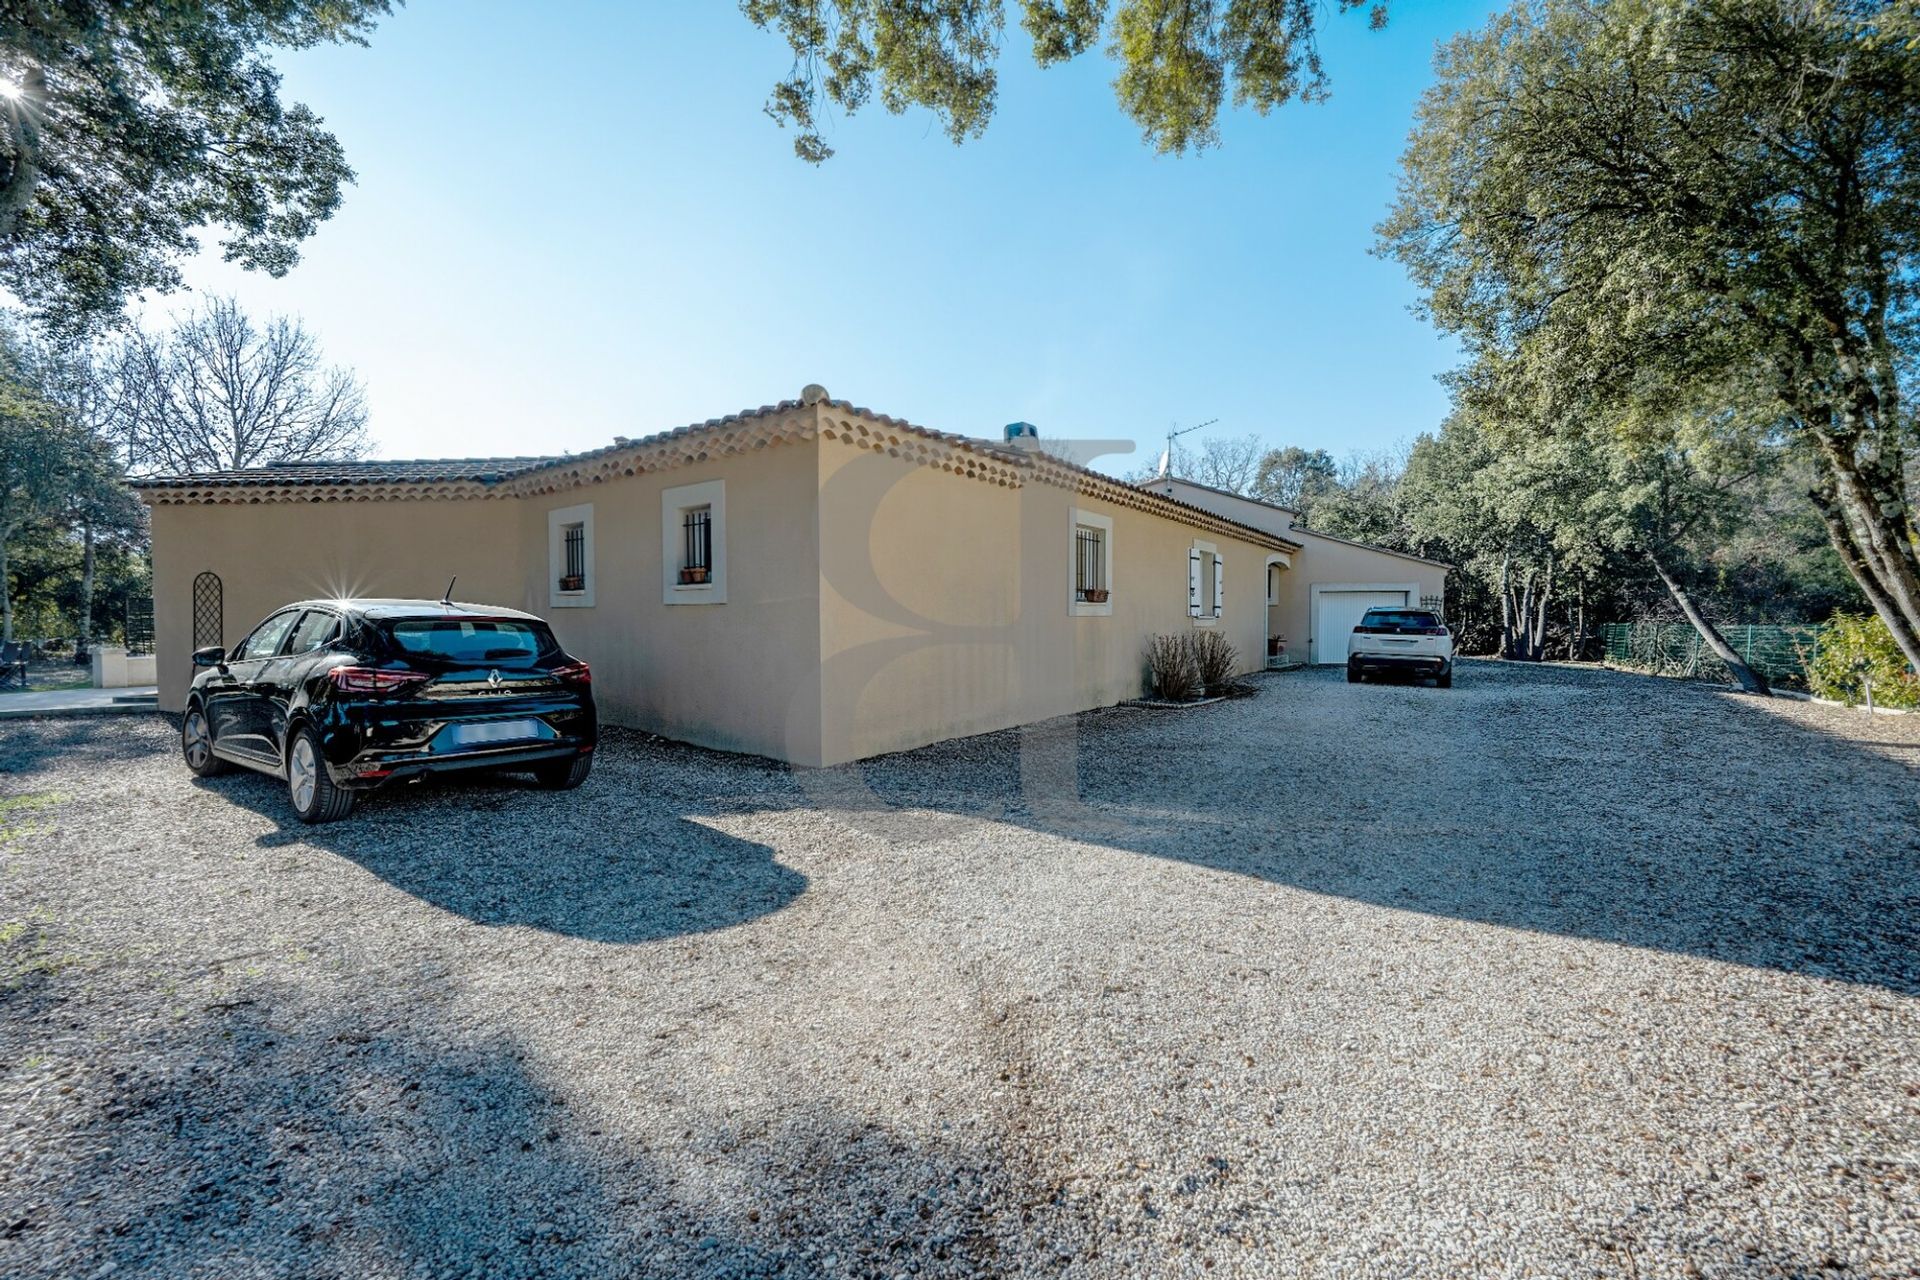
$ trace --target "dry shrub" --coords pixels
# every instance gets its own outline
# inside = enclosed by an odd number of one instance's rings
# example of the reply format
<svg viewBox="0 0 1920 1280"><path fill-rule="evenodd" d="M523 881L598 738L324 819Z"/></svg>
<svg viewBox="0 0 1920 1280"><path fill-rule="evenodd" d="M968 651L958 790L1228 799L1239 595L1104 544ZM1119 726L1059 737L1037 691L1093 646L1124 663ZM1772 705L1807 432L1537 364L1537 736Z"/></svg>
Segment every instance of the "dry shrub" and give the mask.
<svg viewBox="0 0 1920 1280"><path fill-rule="evenodd" d="M1197 697L1202 687L1191 646L1183 636L1155 635L1149 641L1146 652L1150 695L1163 701L1188 701Z"/></svg>
<svg viewBox="0 0 1920 1280"><path fill-rule="evenodd" d="M1232 685L1238 657L1236 648L1220 632L1202 630L1192 633L1189 643L1192 653L1192 661L1200 687L1208 696L1226 693Z"/></svg>

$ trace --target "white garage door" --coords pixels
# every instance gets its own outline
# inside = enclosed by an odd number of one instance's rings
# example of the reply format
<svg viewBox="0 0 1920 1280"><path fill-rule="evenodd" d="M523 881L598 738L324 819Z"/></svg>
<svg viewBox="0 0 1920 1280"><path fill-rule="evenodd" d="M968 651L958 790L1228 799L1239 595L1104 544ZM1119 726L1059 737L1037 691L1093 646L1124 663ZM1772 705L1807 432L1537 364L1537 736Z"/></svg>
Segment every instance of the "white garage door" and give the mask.
<svg viewBox="0 0 1920 1280"><path fill-rule="evenodd" d="M1314 592L1314 611L1311 659L1316 664L1343 664L1346 660L1349 636L1368 608L1382 606L1405 606L1411 602L1407 588L1382 585L1367 585L1320 590Z"/></svg>

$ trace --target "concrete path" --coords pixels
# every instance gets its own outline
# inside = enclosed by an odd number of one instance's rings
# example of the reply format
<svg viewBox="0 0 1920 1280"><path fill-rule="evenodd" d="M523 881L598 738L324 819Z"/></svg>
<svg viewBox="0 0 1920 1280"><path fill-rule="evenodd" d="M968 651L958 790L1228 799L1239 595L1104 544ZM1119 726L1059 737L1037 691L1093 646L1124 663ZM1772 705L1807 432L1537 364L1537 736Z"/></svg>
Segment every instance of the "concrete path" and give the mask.
<svg viewBox="0 0 1920 1280"><path fill-rule="evenodd" d="M85 687L37 692L0 693L0 719L81 715L151 713L157 709L157 688L153 686L106 689Z"/></svg>

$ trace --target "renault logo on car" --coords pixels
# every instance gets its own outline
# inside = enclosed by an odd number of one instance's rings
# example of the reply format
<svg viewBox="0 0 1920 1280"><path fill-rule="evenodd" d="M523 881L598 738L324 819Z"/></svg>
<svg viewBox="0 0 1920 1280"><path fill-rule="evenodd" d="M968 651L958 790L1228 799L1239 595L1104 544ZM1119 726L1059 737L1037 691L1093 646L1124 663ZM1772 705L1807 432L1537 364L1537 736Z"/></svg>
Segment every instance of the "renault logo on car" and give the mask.
<svg viewBox="0 0 1920 1280"><path fill-rule="evenodd" d="M499 669L490 669L487 679L488 685L492 688L498 688L501 683L501 675Z"/></svg>

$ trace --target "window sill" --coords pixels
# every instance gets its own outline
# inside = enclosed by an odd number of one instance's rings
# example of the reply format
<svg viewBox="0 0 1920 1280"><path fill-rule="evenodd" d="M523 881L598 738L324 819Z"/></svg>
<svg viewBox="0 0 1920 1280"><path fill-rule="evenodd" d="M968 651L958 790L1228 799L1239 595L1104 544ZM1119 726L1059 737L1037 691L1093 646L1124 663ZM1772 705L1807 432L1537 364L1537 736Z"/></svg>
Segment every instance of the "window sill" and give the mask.
<svg viewBox="0 0 1920 1280"><path fill-rule="evenodd" d="M1082 617L1110 617L1113 613L1113 605L1112 601L1096 602L1073 600L1069 602L1069 616Z"/></svg>
<svg viewBox="0 0 1920 1280"><path fill-rule="evenodd" d="M675 584L670 587L665 603L672 605L688 605L721 604L727 603L725 593L713 582L695 584Z"/></svg>
<svg viewBox="0 0 1920 1280"><path fill-rule="evenodd" d="M585 608L594 606L594 599L590 590L564 591L556 588L550 594L550 608Z"/></svg>
<svg viewBox="0 0 1920 1280"><path fill-rule="evenodd" d="M1193 625L1201 627L1212 627L1217 625L1222 619L1218 616L1202 616L1192 618Z"/></svg>

